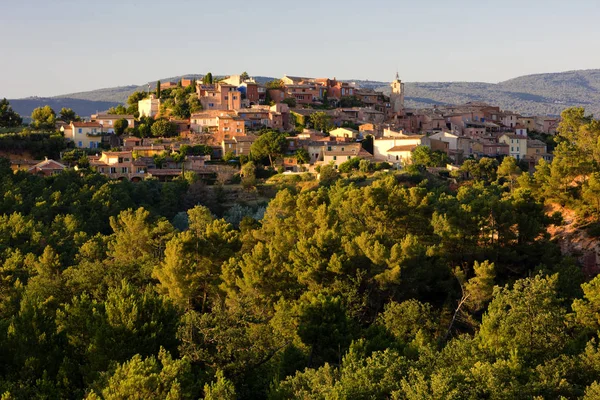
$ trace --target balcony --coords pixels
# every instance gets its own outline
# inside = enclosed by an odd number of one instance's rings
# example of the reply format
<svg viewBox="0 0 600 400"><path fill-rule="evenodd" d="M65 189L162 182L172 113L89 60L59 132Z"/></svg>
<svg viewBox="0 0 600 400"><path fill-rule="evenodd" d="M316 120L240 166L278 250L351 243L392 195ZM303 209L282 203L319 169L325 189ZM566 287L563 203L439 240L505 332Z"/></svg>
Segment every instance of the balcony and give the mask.
<svg viewBox="0 0 600 400"><path fill-rule="evenodd" d="M104 132L100 131L101 132L88 132L87 131L86 136L91 137L100 137L105 136L110 134L108 132Z"/></svg>

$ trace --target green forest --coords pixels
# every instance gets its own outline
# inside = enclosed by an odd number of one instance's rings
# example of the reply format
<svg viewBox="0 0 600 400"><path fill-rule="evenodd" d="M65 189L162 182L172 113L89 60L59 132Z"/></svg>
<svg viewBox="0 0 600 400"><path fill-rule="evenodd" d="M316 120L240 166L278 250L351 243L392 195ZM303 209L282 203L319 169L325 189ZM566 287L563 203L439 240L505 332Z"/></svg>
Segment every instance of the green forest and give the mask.
<svg viewBox="0 0 600 400"><path fill-rule="evenodd" d="M576 108L564 111L552 164L540 161L534 173L524 172L513 158L470 160L449 177L436 175L417 165L405 171L330 171L319 185L286 184L270 200L264 214L238 204L248 212L234 219L216 190L184 179L166 183L149 180L137 183L114 181L91 171L68 171L48 177L11 171L8 160L0 160L0 393L4 399L202 399L600 399L600 277L586 276L576 258L564 254L547 229L564 224L561 212L550 212L550 206L575 211L581 228L592 235L600 233L600 123Z"/></svg>

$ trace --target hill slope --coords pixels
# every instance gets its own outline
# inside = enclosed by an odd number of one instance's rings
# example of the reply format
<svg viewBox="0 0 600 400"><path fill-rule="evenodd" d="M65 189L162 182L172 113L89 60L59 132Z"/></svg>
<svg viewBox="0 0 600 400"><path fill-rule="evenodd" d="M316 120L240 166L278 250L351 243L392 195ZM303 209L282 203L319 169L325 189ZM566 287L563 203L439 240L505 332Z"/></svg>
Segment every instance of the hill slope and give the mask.
<svg viewBox="0 0 600 400"><path fill-rule="evenodd" d="M482 101L499 106L503 109L510 110L526 114L559 114L565 108L575 106L584 106L587 112L600 116L600 70L581 70L560 73L540 74L524 76L495 84L488 83L454 82L406 83L406 106L411 107L429 107L433 104L457 104L472 101ZM381 87L379 90L389 93L389 87Z"/></svg>
<svg viewBox="0 0 600 400"><path fill-rule="evenodd" d="M33 97L32 98L9 100L13 109L23 117L26 122L28 120L33 110L38 107L42 107L48 104L57 114L63 107L68 108L72 108L78 115L88 117L96 112L108 110L111 107L118 105L118 102L104 101L93 101L70 98L45 98Z"/></svg>

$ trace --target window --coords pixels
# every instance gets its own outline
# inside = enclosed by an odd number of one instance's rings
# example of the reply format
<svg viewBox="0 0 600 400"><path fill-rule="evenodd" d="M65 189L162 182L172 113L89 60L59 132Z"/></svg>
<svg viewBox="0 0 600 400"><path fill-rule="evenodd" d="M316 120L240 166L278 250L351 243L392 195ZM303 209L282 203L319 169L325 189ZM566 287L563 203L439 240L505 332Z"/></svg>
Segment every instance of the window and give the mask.
<svg viewBox="0 0 600 400"><path fill-rule="evenodd" d="M78 143L78 147L83 147L82 141L79 141Z"/></svg>
<svg viewBox="0 0 600 400"><path fill-rule="evenodd" d="M337 160L337 156L333 156L333 160Z"/></svg>
<svg viewBox="0 0 600 400"><path fill-rule="evenodd" d="M122 173L126 173L128 172L128 168L126 167L122 167L121 170Z"/></svg>
<svg viewBox="0 0 600 400"><path fill-rule="evenodd" d="M347 156L347 158L349 161L351 157L349 156Z"/></svg>
<svg viewBox="0 0 600 400"><path fill-rule="evenodd" d="M82 128L79 128L78 131L79 134L82 134Z"/></svg>
<svg viewBox="0 0 600 400"><path fill-rule="evenodd" d="M331 146L328 146L327 149L329 151L331 151Z"/></svg>
<svg viewBox="0 0 600 400"><path fill-rule="evenodd" d="M116 173L116 169L115 167L111 167L110 169L110 173L112 174Z"/></svg>

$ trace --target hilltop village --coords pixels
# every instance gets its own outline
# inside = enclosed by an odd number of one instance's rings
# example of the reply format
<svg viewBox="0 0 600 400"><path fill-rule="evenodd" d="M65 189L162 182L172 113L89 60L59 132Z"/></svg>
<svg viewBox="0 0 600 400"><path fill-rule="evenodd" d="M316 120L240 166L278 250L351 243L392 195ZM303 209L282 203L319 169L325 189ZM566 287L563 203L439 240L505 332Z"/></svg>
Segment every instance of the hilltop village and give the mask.
<svg viewBox="0 0 600 400"><path fill-rule="evenodd" d="M208 74L200 81L160 82L130 94L125 103L86 118L67 108L36 107L26 125L7 100L0 100L0 389L2 399L324 399L600 399L600 122L580 107L566 108L559 118L521 115L491 105L475 103L415 110L405 107L405 88L398 76L391 84L389 96L342 81L288 76L261 84L245 74L215 80Z"/></svg>
<svg viewBox="0 0 600 400"><path fill-rule="evenodd" d="M560 118L545 116L526 116L483 103L470 103L452 106L436 106L426 109L409 109L404 106L405 87L397 73L389 95L335 79L287 76L261 85L245 73L217 80L209 73L200 81L183 78L177 82L158 82L155 90L133 93L126 104L92 116L87 121L69 112L56 115L53 110L46 110L67 142L67 148L59 154L62 159L53 159L47 153L44 160L10 154L13 170L24 170L47 175L78 164L83 154L82 164L114 179L137 181L151 176L165 182L190 171L202 177L223 176L226 180L235 174L232 164L263 157L271 167L286 173L316 172L323 165L330 165L337 169L346 162L356 166L361 160L383 168L403 169L412 164L415 151L426 158L425 166L457 169L467 159L514 157L522 165L532 169L541 158L551 162L552 154L544 138L555 134Z"/></svg>

